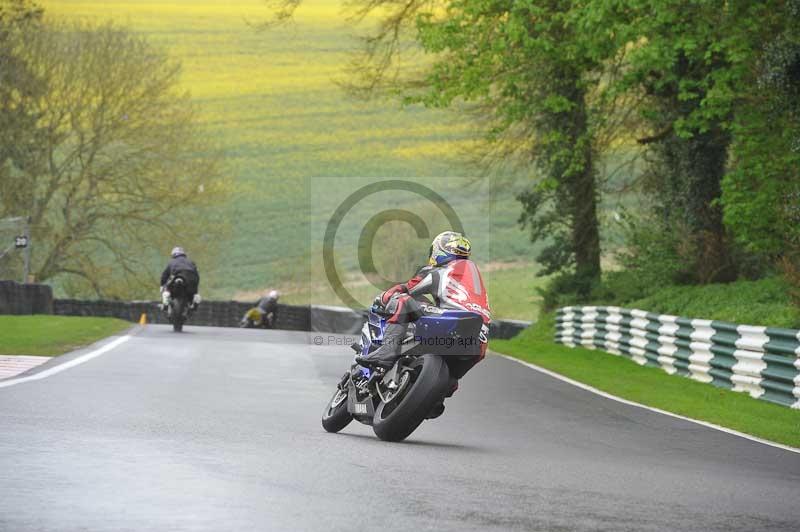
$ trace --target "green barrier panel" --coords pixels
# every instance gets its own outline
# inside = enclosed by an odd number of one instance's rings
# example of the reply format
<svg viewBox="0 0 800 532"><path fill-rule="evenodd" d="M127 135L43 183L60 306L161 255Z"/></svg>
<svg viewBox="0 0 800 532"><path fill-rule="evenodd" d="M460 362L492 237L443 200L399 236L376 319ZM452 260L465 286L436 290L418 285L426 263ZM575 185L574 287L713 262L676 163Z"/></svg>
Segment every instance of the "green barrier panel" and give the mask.
<svg viewBox="0 0 800 532"><path fill-rule="evenodd" d="M800 330L740 325L727 322L697 319L657 314L635 309L585 306L560 308L556 313L556 341L564 344L599 349L628 357L640 364L660 367L669 373L674 373L725 388L748 393L753 397L800 409Z"/></svg>

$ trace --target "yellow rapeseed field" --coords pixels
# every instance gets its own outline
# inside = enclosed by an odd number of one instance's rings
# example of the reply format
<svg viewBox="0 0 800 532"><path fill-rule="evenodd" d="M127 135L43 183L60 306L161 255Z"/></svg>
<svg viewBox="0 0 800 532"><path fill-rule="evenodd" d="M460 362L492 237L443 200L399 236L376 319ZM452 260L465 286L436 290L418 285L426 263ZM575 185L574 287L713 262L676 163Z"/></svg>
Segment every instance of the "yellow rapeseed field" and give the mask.
<svg viewBox="0 0 800 532"><path fill-rule="evenodd" d="M293 21L284 27L258 31L257 25L270 19L270 11L265 0L218 1L214 0L130 1L72 0L48 0L42 3L50 16L111 20L145 34L153 42L163 46L183 64L182 81L198 105L202 119L234 157L252 159L253 165L269 161L271 166L291 152L314 152L312 157L321 163L310 174L321 175L331 172L327 163L355 164L362 158L416 159L418 169L426 155L438 159L455 155L468 138L467 125L450 114L428 110L402 109L395 101L359 102L349 97L333 82L344 75L343 69L357 44L354 36L359 30L348 24L338 1L308 0L298 9ZM279 165L286 178L308 174L308 170ZM250 169L243 169L245 179L252 176Z"/></svg>

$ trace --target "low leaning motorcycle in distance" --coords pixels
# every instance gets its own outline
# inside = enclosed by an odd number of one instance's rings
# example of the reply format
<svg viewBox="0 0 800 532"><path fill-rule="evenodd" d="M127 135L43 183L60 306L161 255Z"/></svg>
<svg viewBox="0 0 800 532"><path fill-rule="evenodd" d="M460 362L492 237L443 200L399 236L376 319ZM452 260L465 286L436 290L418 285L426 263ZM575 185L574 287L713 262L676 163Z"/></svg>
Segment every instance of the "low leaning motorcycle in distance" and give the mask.
<svg viewBox="0 0 800 532"><path fill-rule="evenodd" d="M401 350L401 357L393 367L387 370L366 368L355 364L342 377L322 416L322 427L329 432L340 432L354 419L372 427L377 437L386 441L403 441L426 419L437 417L443 410L443 402L453 391L460 377L482 352L481 345L488 340L488 328L479 314L460 310L449 310L423 305L424 315L410 325ZM381 345L387 325L387 318L379 313L380 309L373 306L363 327L360 342L351 347L366 356Z"/></svg>
<svg viewBox="0 0 800 532"><path fill-rule="evenodd" d="M274 313L272 312L266 313L257 307L253 307L248 310L240 321L239 328L251 328L274 329Z"/></svg>

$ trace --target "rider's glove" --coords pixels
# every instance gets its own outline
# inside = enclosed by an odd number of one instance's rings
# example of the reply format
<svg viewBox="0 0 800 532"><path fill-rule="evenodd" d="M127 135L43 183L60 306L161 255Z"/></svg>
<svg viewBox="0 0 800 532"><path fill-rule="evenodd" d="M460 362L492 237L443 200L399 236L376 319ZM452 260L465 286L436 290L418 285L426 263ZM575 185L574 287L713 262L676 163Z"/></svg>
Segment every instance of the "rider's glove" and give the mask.
<svg viewBox="0 0 800 532"><path fill-rule="evenodd" d="M381 301L381 305L385 305L390 301L391 297L398 293L406 293L406 288L401 284L399 284L385 291L379 296Z"/></svg>
<svg viewBox="0 0 800 532"><path fill-rule="evenodd" d="M380 296L376 296L374 300L370 310L375 313L380 314L384 312L385 306L382 301L382 295L378 295Z"/></svg>

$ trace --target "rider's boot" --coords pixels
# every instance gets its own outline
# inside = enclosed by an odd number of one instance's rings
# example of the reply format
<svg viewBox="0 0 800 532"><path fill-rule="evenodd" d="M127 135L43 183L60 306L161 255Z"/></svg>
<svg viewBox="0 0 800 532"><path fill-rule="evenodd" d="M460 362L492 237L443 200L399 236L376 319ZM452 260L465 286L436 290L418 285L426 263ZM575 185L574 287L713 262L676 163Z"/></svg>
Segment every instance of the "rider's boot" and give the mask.
<svg viewBox="0 0 800 532"><path fill-rule="evenodd" d="M437 418L442 415L445 409L445 404L442 402L436 404L426 416L426 419L433 419Z"/></svg>
<svg viewBox="0 0 800 532"><path fill-rule="evenodd" d="M434 419L442 415L445 409L444 400L441 402L436 404L426 416L426 419ZM452 396L458 388L459 384L458 380L452 377L451 376L449 384L449 390L445 397L448 398Z"/></svg>
<svg viewBox="0 0 800 532"><path fill-rule="evenodd" d="M402 344L409 324L388 323L381 346L375 351L367 355L366 357L359 355L355 357L355 361L362 366L391 368L400 357Z"/></svg>
<svg viewBox="0 0 800 532"><path fill-rule="evenodd" d="M191 310L195 311L201 302L201 296L198 294L194 294L192 302L190 306L191 306Z"/></svg>
<svg viewBox="0 0 800 532"><path fill-rule="evenodd" d="M161 306L161 310L165 312L168 310L169 306L170 297L170 293L168 290L164 290L161 294L161 300L162 298Z"/></svg>

